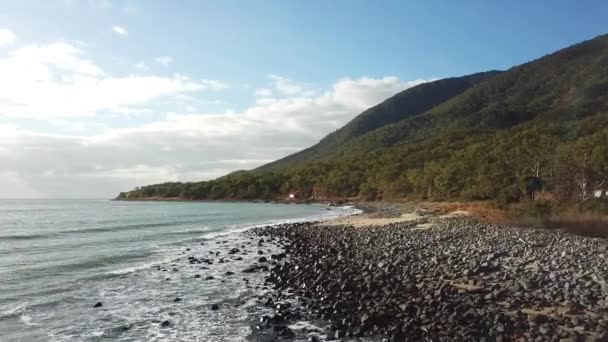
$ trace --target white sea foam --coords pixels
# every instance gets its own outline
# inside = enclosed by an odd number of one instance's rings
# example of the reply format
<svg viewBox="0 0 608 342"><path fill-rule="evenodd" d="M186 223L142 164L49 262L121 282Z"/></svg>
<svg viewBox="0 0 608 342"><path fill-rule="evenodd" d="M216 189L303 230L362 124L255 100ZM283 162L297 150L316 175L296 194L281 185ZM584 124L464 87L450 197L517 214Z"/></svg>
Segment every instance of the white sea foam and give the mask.
<svg viewBox="0 0 608 342"><path fill-rule="evenodd" d="M14 317L18 315L22 312L27 308L27 303L21 303L9 308L2 311L0 311L0 318Z"/></svg>
<svg viewBox="0 0 608 342"><path fill-rule="evenodd" d="M124 275L132 273L140 270L147 269L156 265L160 263L158 262L153 262L151 263L145 263L136 265L107 272L107 274L112 275ZM169 261L171 260L166 260Z"/></svg>
<svg viewBox="0 0 608 342"><path fill-rule="evenodd" d="M39 325L37 324L32 322L32 317L28 315L22 315L21 314L20 319L25 325L30 326Z"/></svg>
<svg viewBox="0 0 608 342"><path fill-rule="evenodd" d="M262 223L250 225L252 224L231 225L227 226L225 230L207 233L203 237L210 239L246 231L253 228L302 222L315 221L321 221L359 214L363 212L363 211L352 206L347 206L331 207L319 204L317 206L330 209L317 214L300 218L273 220Z"/></svg>
<svg viewBox="0 0 608 342"><path fill-rule="evenodd" d="M322 328L305 321L300 321L295 323L288 326L290 329L295 330L302 330L310 332L322 332L323 330Z"/></svg>

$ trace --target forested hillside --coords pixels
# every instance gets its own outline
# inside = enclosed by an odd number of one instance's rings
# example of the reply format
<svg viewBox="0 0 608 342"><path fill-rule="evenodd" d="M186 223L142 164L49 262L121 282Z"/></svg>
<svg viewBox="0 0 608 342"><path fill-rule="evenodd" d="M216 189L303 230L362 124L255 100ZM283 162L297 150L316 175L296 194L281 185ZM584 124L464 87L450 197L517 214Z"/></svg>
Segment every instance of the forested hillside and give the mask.
<svg viewBox="0 0 608 342"><path fill-rule="evenodd" d="M241 172L212 181L192 183L168 183L143 187L121 194L118 198L177 197L187 199L266 199L282 197L292 192L303 198L353 197L357 196L368 199L406 198L443 199L494 199L505 203L541 196L550 201L582 202L601 193L608 185L608 36L604 35L575 45L501 73L493 72L437 81L409 89L364 112L343 128L333 133L311 148L250 172Z"/></svg>
<svg viewBox="0 0 608 342"><path fill-rule="evenodd" d="M314 160L331 158L339 154L348 147L348 143L363 135L376 129L423 113L453 97L458 95L482 81L499 73L498 71L490 71L460 77L448 78L426 83L404 90L381 103L363 112L343 127L323 138L318 144L297 153L259 167L254 171L266 171L283 169Z"/></svg>

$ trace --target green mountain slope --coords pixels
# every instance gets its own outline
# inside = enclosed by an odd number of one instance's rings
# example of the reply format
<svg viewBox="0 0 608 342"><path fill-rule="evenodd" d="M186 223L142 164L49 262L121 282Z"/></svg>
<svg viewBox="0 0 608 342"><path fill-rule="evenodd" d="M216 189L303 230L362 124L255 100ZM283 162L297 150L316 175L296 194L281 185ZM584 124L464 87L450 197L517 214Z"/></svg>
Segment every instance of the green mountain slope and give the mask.
<svg viewBox="0 0 608 342"><path fill-rule="evenodd" d="M369 132L392 123L421 114L449 99L462 93L482 81L499 73L498 71L490 71L460 77L448 78L426 83L410 88L399 93L360 114L343 127L325 137L316 145L271 163L259 167L255 171L267 171L276 170L318 159L330 158L340 153L349 142Z"/></svg>
<svg viewBox="0 0 608 342"><path fill-rule="evenodd" d="M453 131L481 130L486 131L505 129L532 120L551 122L561 122L567 120L577 120L596 113L605 111L608 106L608 36L604 35L557 52L539 59L508 70L457 97L443 103L421 116L381 128L364 137L359 142L350 145L353 151L362 148L379 147L402 143L410 139L423 136L431 129L436 134L444 134Z"/></svg>
<svg viewBox="0 0 608 342"><path fill-rule="evenodd" d="M608 105L608 36L601 36L595 39L578 44L545 57L513 68L492 78L478 87L474 87L461 95L444 102L422 115L404 119L394 124L385 126L352 140L345 147L345 152L366 151L404 143L416 139L426 139L430 135L447 134L457 132L457 136L467 131L494 131L504 129L535 119L539 121L556 122L581 119L588 115L605 111Z"/></svg>
<svg viewBox="0 0 608 342"><path fill-rule="evenodd" d="M152 185L121 194L120 198L164 197L199 198L277 198L291 192L306 198L350 197L381 198L420 197L430 199L462 198L469 199L496 199L506 202L541 196L553 201L586 201L608 185L608 35L603 35L567 48L503 72L485 73L434 82L412 88L363 113L341 129L331 134L313 147L250 172L241 172L212 181L184 184Z"/></svg>

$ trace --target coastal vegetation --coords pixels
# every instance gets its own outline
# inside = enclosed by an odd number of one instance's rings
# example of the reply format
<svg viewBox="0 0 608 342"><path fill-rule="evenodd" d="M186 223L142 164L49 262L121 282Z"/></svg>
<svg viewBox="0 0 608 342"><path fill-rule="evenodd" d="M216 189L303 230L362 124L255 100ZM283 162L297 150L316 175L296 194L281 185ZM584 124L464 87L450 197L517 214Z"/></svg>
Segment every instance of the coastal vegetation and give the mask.
<svg viewBox="0 0 608 342"><path fill-rule="evenodd" d="M214 180L184 183L175 182L144 186L119 194L118 199L173 198L192 200L251 199L273 200L293 194L300 199L318 200L355 197L368 200L414 199L419 200L491 200L499 206L514 206L533 215L544 215L556 211L573 209L595 213L608 213L607 193L608 185L608 36L604 35L575 45L503 72L494 71L432 82L411 88L364 112L338 131L334 132L312 147L254 170L236 172Z"/></svg>

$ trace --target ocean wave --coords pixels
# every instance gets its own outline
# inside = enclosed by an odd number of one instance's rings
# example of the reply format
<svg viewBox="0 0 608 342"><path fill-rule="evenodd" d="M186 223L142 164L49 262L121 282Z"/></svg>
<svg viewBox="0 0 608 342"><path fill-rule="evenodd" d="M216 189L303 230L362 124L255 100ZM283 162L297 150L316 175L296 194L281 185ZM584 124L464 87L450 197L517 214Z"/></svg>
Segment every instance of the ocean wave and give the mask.
<svg viewBox="0 0 608 342"><path fill-rule="evenodd" d="M28 315L21 315L20 318L21 322L27 326L31 326L40 325L32 322L32 317Z"/></svg>
<svg viewBox="0 0 608 342"><path fill-rule="evenodd" d="M204 238L214 238L219 236L223 236L235 233L243 232L250 229L261 227L303 222L312 221L323 221L348 216L359 214L363 212L362 210L354 208L353 206L334 207L324 206L324 208L329 208L333 210L326 210L322 213L299 218L273 220L262 223L254 224L249 224L231 225L226 227L226 230L221 230L216 233L207 234Z"/></svg>
<svg viewBox="0 0 608 342"><path fill-rule="evenodd" d="M78 234L87 233L108 232L130 230L145 228L154 228L170 226L176 226L189 224L200 223L200 218L195 220L191 220L173 221L168 222L148 223L127 224L93 228L83 229L74 229L58 231L57 234Z"/></svg>
<svg viewBox="0 0 608 342"><path fill-rule="evenodd" d="M52 236L53 235L45 234L23 234L21 235L12 235L0 236L0 241L4 240L8 241L15 240L30 240L35 239L44 238Z"/></svg>
<svg viewBox="0 0 608 342"><path fill-rule="evenodd" d="M0 319L15 317L17 317L28 307L28 303L20 303L16 305L7 309L0 311Z"/></svg>
<svg viewBox="0 0 608 342"><path fill-rule="evenodd" d="M138 259L142 260L149 257L156 252L146 249L144 250L131 251L110 255L100 255L88 258L81 258L66 260L60 260L61 263L51 265L45 264L40 264L32 265L26 268L22 268L21 271L28 271L27 276L23 276L19 279L22 281L37 279L47 274L56 274L66 272L73 273L82 270L90 270L94 273L96 269L102 268L103 269L113 265L125 265ZM87 279L97 277L99 273L95 274L84 274L80 277L71 280ZM42 275L40 271L44 272Z"/></svg>
<svg viewBox="0 0 608 342"><path fill-rule="evenodd" d="M146 228L154 228L170 226L176 226L199 223L200 219L196 220L187 220L156 223L142 223L134 224L118 225L103 227L59 230L49 234L42 234L38 233L34 234L24 234L0 236L0 241L4 240L8 241L13 240L28 240L48 238L72 234L83 234L107 232L132 230ZM193 233L192 229L187 231L169 232L168 233L176 234L183 233ZM199 228L194 233L199 232L204 233L204 230Z"/></svg>
<svg viewBox="0 0 608 342"><path fill-rule="evenodd" d="M330 207L320 204L317 205L324 208L331 208L331 210L323 210L323 213L298 218L288 219L281 219L271 220L260 223L251 224L249 223L235 224L202 231L200 232L205 234L198 237L174 241L164 244L166 246L179 246L189 242L193 242L204 241L243 232L253 228L268 226L303 222L310 221L323 221L362 213L363 211L352 206ZM187 230L183 232L174 232L170 234L178 234L182 233L187 234L191 234L191 231Z"/></svg>
<svg viewBox="0 0 608 342"><path fill-rule="evenodd" d="M104 274L114 276L120 276L125 275L136 272L142 270L148 269L154 266L159 265L166 264L170 262L174 259L174 255L170 257L165 257L165 258L149 262L133 265L115 270L109 271Z"/></svg>
<svg viewBox="0 0 608 342"><path fill-rule="evenodd" d="M0 213L4 214L9 213L20 213L25 212L29 213L36 212L34 213L47 212L60 211L64 209L62 208L38 208L33 210L30 208L14 209L10 209L0 208Z"/></svg>

